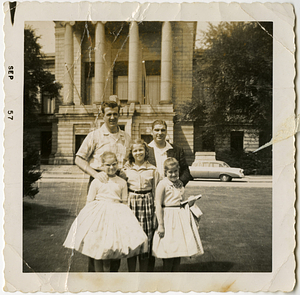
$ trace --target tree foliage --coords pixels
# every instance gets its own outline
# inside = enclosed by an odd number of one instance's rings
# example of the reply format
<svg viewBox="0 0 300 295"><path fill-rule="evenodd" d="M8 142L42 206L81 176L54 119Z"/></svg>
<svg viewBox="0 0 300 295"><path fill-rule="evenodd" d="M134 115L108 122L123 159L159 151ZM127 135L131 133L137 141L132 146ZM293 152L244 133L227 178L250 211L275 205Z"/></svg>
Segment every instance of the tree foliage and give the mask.
<svg viewBox="0 0 300 295"><path fill-rule="evenodd" d="M38 189L33 185L37 180L41 178L41 173L39 169L40 162L39 157L39 152L40 148L35 143L37 140L34 135L33 130L39 128L41 107L38 98L38 94L46 92L52 98L59 98L59 89L62 87L57 83L55 83L54 75L44 69L44 57L41 50L41 46L38 42L39 37L35 35L34 30L27 26L24 31L24 89L23 93L24 105L24 121L23 144L23 196L28 196L32 198L38 193Z"/></svg>
<svg viewBox="0 0 300 295"><path fill-rule="evenodd" d="M195 89L193 96L193 103L188 115L195 119L202 120L203 125L217 132L233 125L250 125L266 134L269 139L271 138L272 128L272 58L273 54L272 49L273 45L272 28L272 23L268 22L261 23L255 22L222 22L217 25L209 24L208 30L203 33L203 46L196 51L195 60L195 71L194 75Z"/></svg>
<svg viewBox="0 0 300 295"><path fill-rule="evenodd" d="M38 42L40 37L35 35L34 30L29 27L26 27L24 33L24 120L25 128L28 128L36 126L40 112L41 107L38 98L39 93L43 93L47 92L50 98L58 98L61 85L55 82L55 77L49 72L45 70L44 56L41 50L41 46Z"/></svg>

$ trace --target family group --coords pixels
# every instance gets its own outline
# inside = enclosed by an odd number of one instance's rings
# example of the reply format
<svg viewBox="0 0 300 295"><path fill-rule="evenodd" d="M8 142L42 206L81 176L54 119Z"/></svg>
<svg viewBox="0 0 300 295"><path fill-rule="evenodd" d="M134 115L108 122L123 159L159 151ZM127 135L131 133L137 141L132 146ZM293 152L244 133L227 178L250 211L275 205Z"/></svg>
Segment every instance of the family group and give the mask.
<svg viewBox="0 0 300 295"><path fill-rule="evenodd" d="M199 233L198 225L201 212L195 204L195 198L187 198L184 193L184 187L192 178L182 149L169 143L166 139L167 133L167 124L161 120L154 121L152 125L153 141L147 144L140 138L132 142L129 135L118 127L118 123L120 107L115 101L104 101L102 107L104 124L87 135L76 155L75 162L83 171L90 175L86 204L73 223L65 240L64 246L76 250L89 257L88 272L118 272L122 258L126 258L129 273L136 271L138 260L140 272L154 271L155 258L161 258L163 262L163 271L170 272L179 271L181 257L189 257L203 254L203 249ZM200 213L195 215L192 208L196 208Z"/></svg>

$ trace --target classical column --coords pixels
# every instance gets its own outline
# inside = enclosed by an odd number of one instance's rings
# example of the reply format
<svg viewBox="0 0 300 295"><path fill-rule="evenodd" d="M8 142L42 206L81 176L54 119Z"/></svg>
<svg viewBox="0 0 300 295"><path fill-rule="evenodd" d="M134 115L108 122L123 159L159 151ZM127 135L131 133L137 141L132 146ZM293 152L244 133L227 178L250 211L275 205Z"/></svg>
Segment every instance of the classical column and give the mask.
<svg viewBox="0 0 300 295"><path fill-rule="evenodd" d="M137 103L139 102L138 93L138 73L139 51L139 36L138 25L136 21L132 21L130 25L129 36L129 55L128 76L128 97L129 103L133 103L131 102Z"/></svg>
<svg viewBox="0 0 300 295"><path fill-rule="evenodd" d="M104 100L105 78L105 64L104 60L105 48L105 22L98 22L100 21L96 22L95 33L95 95L94 102L92 103L99 104Z"/></svg>
<svg viewBox="0 0 300 295"><path fill-rule="evenodd" d="M171 103L172 97L172 35L171 22L167 21L163 23L162 28L162 32L161 55L161 96L160 103L167 103L165 104Z"/></svg>
<svg viewBox="0 0 300 295"><path fill-rule="evenodd" d="M74 73L74 69L73 62L74 64L73 50L74 52L73 43L73 31L72 26L76 23L74 22L66 22L65 25L65 32L64 43L65 41L64 50L64 54L65 52L64 59L65 64L64 85L64 91L63 104L66 105L72 105L73 103L73 85Z"/></svg>

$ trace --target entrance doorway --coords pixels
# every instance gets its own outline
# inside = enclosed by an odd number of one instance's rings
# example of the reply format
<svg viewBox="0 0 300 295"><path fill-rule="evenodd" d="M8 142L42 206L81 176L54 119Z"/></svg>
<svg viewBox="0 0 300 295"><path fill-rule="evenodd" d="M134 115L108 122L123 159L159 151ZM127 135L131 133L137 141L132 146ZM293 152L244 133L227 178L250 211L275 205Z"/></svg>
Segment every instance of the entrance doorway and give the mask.
<svg viewBox="0 0 300 295"><path fill-rule="evenodd" d="M49 162L49 157L51 153L52 141L52 132L50 131L41 131L41 164L48 164Z"/></svg>
<svg viewBox="0 0 300 295"><path fill-rule="evenodd" d="M82 144L83 140L85 139L86 135L75 135L75 154L76 154Z"/></svg>

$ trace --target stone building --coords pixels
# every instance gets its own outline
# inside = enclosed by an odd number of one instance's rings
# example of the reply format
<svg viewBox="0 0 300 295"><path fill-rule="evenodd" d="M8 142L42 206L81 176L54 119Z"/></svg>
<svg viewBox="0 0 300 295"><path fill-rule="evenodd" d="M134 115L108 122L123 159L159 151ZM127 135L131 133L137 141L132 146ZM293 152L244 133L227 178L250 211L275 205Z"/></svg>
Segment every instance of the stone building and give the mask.
<svg viewBox="0 0 300 295"><path fill-rule="evenodd" d="M209 128L204 126L203 118L199 118L194 121L194 152L200 154L205 154L205 152L241 151L250 152L254 151L267 142L265 139L264 134L256 129L246 121L233 120L233 124L224 126L219 126L219 133L214 133L208 132ZM195 49L193 60L193 97L198 100L208 102L210 98L207 94L207 85L202 84L201 82L197 80L197 73L198 68L197 59L200 59L202 55L202 49Z"/></svg>
<svg viewBox="0 0 300 295"><path fill-rule="evenodd" d="M48 56L48 69L55 72L55 79L63 85L60 102L54 102L47 100L46 94L42 95L42 111L44 115L41 126L41 134L42 156L44 163L55 164L73 164L75 155L85 136L92 130L100 127L103 122L101 113L99 109L103 100L118 100L121 105L120 127L130 134L133 139L140 137L148 142L152 139L151 132L151 123L158 118L166 121L168 126L168 140L183 147L186 153L189 164L193 163L194 153L193 122L175 120L181 115L183 105L192 98L193 53L195 40L196 22L102 22L98 22L55 22L55 65L51 64L51 58Z"/></svg>

